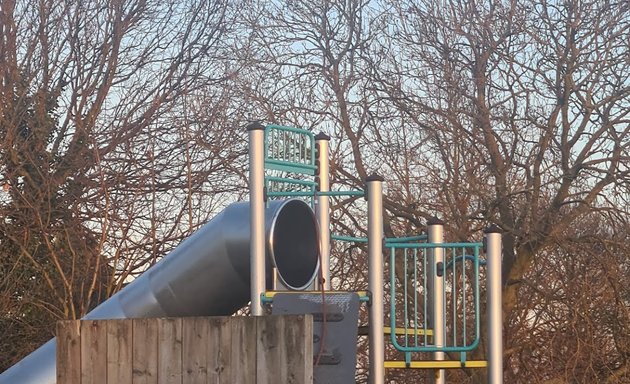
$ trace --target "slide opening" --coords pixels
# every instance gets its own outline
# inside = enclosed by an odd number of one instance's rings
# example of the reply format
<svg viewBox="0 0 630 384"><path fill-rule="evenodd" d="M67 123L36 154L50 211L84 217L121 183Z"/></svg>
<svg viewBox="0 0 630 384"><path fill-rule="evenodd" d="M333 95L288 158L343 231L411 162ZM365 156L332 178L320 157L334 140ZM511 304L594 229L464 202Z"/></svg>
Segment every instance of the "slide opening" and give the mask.
<svg viewBox="0 0 630 384"><path fill-rule="evenodd" d="M317 223L313 212L308 204L300 200L287 200L274 218L271 229L272 233L271 257L282 283L289 288L295 290L302 290L311 284L317 273L319 265L319 241Z"/></svg>

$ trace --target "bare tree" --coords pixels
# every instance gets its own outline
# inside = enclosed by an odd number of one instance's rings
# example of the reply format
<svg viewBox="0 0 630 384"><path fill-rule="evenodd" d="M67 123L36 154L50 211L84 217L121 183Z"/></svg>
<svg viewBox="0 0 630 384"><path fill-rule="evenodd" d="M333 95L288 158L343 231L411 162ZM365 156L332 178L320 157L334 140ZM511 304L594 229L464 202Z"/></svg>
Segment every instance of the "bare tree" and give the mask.
<svg viewBox="0 0 630 384"><path fill-rule="evenodd" d="M551 257L558 263L571 262L570 243L587 241L587 234L570 232L588 217L601 217L601 227L610 228L627 221L629 144L628 7L624 2L570 1L553 2L427 1L328 1L316 4L303 2L263 5L256 3L248 14L251 34L244 51L255 64L240 85L258 108L260 118L324 130L333 137L333 177L338 186L358 187L368 173L375 169L387 176L386 223L388 235L417 233L426 218L437 214L446 220L451 240L479 239L481 229L493 221L504 230L504 317L508 331L528 324L520 315L532 309L526 297L531 278L541 285L553 264L545 262ZM337 230L359 233L365 228L358 212L334 205ZM576 376L568 380L605 379L625 370L625 359L607 361L595 376ZM337 266L344 271L357 270L361 252L353 259L342 249ZM516 380L524 365L508 365L508 376ZM482 382L483 378L467 371L457 378ZM508 354L518 347L516 339L505 336ZM596 251L574 254L584 262ZM553 380L557 371L548 371L544 380ZM597 364L585 354L581 364ZM257 73L270 81L253 81ZM347 275L342 281L361 282ZM589 275L603 272L587 268ZM614 352L623 357L623 347ZM565 278L552 284L569 283ZM613 240L618 248L624 242ZM585 289L574 291L586 295Z"/></svg>
<svg viewBox="0 0 630 384"><path fill-rule="evenodd" d="M487 222L496 222L504 231L504 317L510 330L512 322L518 322L514 311L529 309L527 298L522 296L523 283L531 268L545 270L550 258L574 262L566 248L577 239L568 234L586 215L601 215L603 226L614 227L616 218L627 218L628 209L611 202L628 186L630 83L627 58L629 17L627 5L608 2L446 2L392 2L393 16L391 38L396 55L391 55L380 73L379 86L395 108L404 111L426 140L417 155L425 165L425 174L439 192L434 196L458 237ZM513 379L523 372L521 367L512 371ZM508 336L508 348L517 347ZM433 208L420 201L419 207Z"/></svg>
<svg viewBox="0 0 630 384"><path fill-rule="evenodd" d="M0 2L0 102L2 213L0 248L8 257L0 262L0 301L6 349L12 355L10 337L36 335L56 318L77 317L147 267L226 202L243 196L246 145L240 125L251 119L321 130L332 136L331 171L337 189L362 189L363 179L375 170L387 177L385 235L411 235L421 231L426 219L437 214L446 221L449 240L479 240L481 228L496 222L504 231L504 304L506 376L512 382L626 382L629 374L628 319L627 257L630 147L629 8L624 1L434 1L342 0L273 2L121 1L81 4L44 0L33 6L6 0ZM365 247L354 244L335 244L336 288L365 289ZM366 234L363 200L339 197L331 204L335 232L360 236ZM483 373L462 370L448 374L459 382L484 382ZM391 371L387 378L397 381L427 379L423 373ZM365 355L361 355L357 380L366 382Z"/></svg>
<svg viewBox="0 0 630 384"><path fill-rule="evenodd" d="M122 287L129 277L142 271L206 219L224 195L211 193L220 183L207 177L214 172L235 167L230 156L225 156L225 149L212 145L223 140L216 136L208 140L207 133L225 130L227 115L204 114L204 120L193 123L180 118L186 96L190 103L201 93L221 92L236 69L227 58L232 12L225 2L132 0L88 2L45 0L34 3L8 0L0 1L0 129L0 184L4 186L1 198L0 246L2 250L0 281L2 349L1 370L50 337L56 319L77 318ZM206 109L220 108L230 101L226 97L207 101Z"/></svg>

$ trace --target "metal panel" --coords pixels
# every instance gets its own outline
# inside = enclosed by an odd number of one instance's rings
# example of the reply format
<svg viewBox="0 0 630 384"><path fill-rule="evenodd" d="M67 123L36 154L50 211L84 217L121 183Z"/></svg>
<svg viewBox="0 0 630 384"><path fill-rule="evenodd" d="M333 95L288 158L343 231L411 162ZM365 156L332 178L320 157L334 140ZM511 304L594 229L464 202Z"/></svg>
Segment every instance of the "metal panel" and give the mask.
<svg viewBox="0 0 630 384"><path fill-rule="evenodd" d="M273 314L283 315L288 314L313 314L313 384L346 384L355 382L358 324L359 298L358 294L353 292L325 292L323 296L321 292L278 293L273 296Z"/></svg>

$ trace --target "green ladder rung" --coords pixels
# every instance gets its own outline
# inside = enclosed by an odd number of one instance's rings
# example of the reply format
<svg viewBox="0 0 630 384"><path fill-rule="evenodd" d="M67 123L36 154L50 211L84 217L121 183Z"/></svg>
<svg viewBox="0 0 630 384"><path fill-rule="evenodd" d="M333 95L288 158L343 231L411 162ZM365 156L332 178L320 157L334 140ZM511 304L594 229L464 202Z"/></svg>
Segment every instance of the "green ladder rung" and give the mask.
<svg viewBox="0 0 630 384"><path fill-rule="evenodd" d="M426 329L417 328L419 329L410 328L396 327L393 332L397 335L425 335L425 334L432 337L433 333L432 329ZM390 327L384 327L385 334L387 335L391 335L392 333L392 328Z"/></svg>
<svg viewBox="0 0 630 384"><path fill-rule="evenodd" d="M316 173L316 166L312 165L281 160L267 158L265 161L265 169L282 171L308 175L314 176Z"/></svg>

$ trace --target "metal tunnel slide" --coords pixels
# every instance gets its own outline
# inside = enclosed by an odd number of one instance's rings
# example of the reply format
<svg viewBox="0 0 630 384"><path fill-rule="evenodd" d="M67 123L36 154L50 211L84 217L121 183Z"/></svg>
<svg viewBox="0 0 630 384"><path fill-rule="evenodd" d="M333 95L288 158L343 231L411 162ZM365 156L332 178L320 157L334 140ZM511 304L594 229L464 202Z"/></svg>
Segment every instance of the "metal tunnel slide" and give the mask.
<svg viewBox="0 0 630 384"><path fill-rule="evenodd" d="M231 315L250 301L250 236L249 203L242 202L232 204L183 242L158 263L152 267L119 292L87 314L84 319L99 319ZM316 274L319 264L319 242L315 217L310 207L302 200L271 201L265 213L266 228L267 282L272 281L272 267L276 267L281 282L290 289L303 289L310 285ZM0 375L0 384L54 384L56 380L56 343L54 338Z"/></svg>

